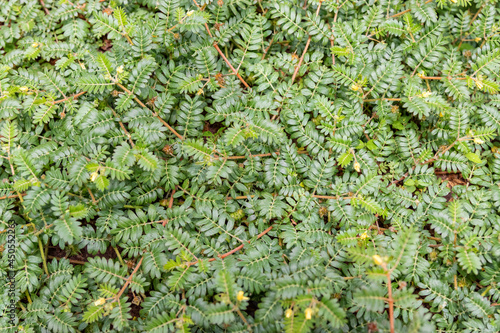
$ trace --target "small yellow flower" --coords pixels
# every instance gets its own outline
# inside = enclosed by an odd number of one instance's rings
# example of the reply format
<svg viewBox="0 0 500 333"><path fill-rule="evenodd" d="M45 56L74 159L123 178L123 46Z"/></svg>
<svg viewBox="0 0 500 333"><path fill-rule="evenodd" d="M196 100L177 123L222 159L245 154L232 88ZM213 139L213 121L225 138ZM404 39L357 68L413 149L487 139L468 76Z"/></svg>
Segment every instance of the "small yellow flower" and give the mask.
<svg viewBox="0 0 500 333"><path fill-rule="evenodd" d="M440 117L444 117L444 116L443 112L440 112L439 115Z"/></svg>
<svg viewBox="0 0 500 333"><path fill-rule="evenodd" d="M84 64L82 63L79 64L82 69L85 70L86 68Z"/></svg>
<svg viewBox="0 0 500 333"><path fill-rule="evenodd" d="M355 91L359 91L361 87L357 84L352 84L350 88L351 90Z"/></svg>
<svg viewBox="0 0 500 333"><path fill-rule="evenodd" d="M369 236L367 233L367 232L363 232L360 236L361 240L364 240L370 237Z"/></svg>
<svg viewBox="0 0 500 333"><path fill-rule="evenodd" d="M187 13L186 15L189 17L190 15L191 17L194 12L194 10L192 10L188 12Z"/></svg>
<svg viewBox="0 0 500 333"><path fill-rule="evenodd" d="M353 166L355 170L355 171L359 172L361 171L361 167L360 163L356 161Z"/></svg>
<svg viewBox="0 0 500 333"><path fill-rule="evenodd" d="M197 95L202 95L204 93L203 89L199 89L197 92Z"/></svg>
<svg viewBox="0 0 500 333"><path fill-rule="evenodd" d="M475 85L476 83L477 88L482 89L484 85L483 84L481 81L476 79L475 81L474 79Z"/></svg>
<svg viewBox="0 0 500 333"><path fill-rule="evenodd" d="M483 140L477 137L475 138L474 139L474 143L477 144L483 144L484 142Z"/></svg>
<svg viewBox="0 0 500 333"><path fill-rule="evenodd" d="M289 308L289 309L286 310L285 313L286 318L290 318L293 314L293 310Z"/></svg>
<svg viewBox="0 0 500 333"><path fill-rule="evenodd" d="M35 42L31 45L33 48L36 48L40 45L36 42Z"/></svg>
<svg viewBox="0 0 500 333"><path fill-rule="evenodd" d="M21 92L26 92L30 89L26 86L23 86L19 88Z"/></svg>
<svg viewBox="0 0 500 333"><path fill-rule="evenodd" d="M96 306L99 306L105 304L106 302L107 301L103 298L99 298L98 300L94 302L95 307Z"/></svg>
<svg viewBox="0 0 500 333"><path fill-rule="evenodd" d="M124 66L122 65L120 66L116 69L117 74L118 73L119 74L123 73L124 69Z"/></svg>
<svg viewBox="0 0 500 333"><path fill-rule="evenodd" d="M249 300L249 297L245 297L244 295L244 291L239 291L237 295L237 299L239 302L247 300Z"/></svg>
<svg viewBox="0 0 500 333"><path fill-rule="evenodd" d="M482 39L480 37L476 37L474 40L476 42L478 42Z"/></svg>
<svg viewBox="0 0 500 333"><path fill-rule="evenodd" d="M457 3L457 0L449 0L453 3Z"/></svg>
<svg viewBox="0 0 500 333"><path fill-rule="evenodd" d="M424 92L420 95L424 98L428 98L427 97L431 96L432 92L426 91Z"/></svg>
<svg viewBox="0 0 500 333"><path fill-rule="evenodd" d="M372 257L375 263L375 264L380 266L384 264L384 262L381 256L377 255L373 255L373 257Z"/></svg>
<svg viewBox="0 0 500 333"><path fill-rule="evenodd" d="M309 308L308 307L305 311L305 316L306 320L308 320L312 319L313 309Z"/></svg>
<svg viewBox="0 0 500 333"><path fill-rule="evenodd" d="M90 180L93 182L97 179L98 175L97 171L93 173L92 173L90 177Z"/></svg>

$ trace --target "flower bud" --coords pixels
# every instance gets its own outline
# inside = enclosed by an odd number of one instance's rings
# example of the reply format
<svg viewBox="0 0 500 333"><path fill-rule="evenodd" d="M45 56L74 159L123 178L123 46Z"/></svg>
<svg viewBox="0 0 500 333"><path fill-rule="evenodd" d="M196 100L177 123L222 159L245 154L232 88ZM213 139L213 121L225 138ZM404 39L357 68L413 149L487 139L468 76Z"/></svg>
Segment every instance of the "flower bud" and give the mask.
<svg viewBox="0 0 500 333"><path fill-rule="evenodd" d="M355 171L359 172L361 171L361 167L360 163L356 161L353 166L355 170Z"/></svg>
<svg viewBox="0 0 500 333"><path fill-rule="evenodd" d="M245 300L249 300L249 298L244 296L244 291L239 291L237 295L237 300L240 302Z"/></svg>
<svg viewBox="0 0 500 333"><path fill-rule="evenodd" d="M95 307L96 306L99 306L105 304L106 302L104 298L99 298L98 300L94 302Z"/></svg>
<svg viewBox="0 0 500 333"><path fill-rule="evenodd" d="M312 315L313 311L311 308L307 308L305 311L305 316L306 320L308 320L312 319Z"/></svg>
<svg viewBox="0 0 500 333"><path fill-rule="evenodd" d="M484 142L485 141L477 137L475 138L474 139L474 143L477 144L483 144Z"/></svg>
<svg viewBox="0 0 500 333"><path fill-rule="evenodd" d="M93 182L97 179L98 175L97 171L93 173L92 173L90 177L90 180Z"/></svg>
<svg viewBox="0 0 500 333"><path fill-rule="evenodd" d="M293 313L293 310L289 308L289 310L288 308L285 312L285 317L288 318L292 317Z"/></svg>
<svg viewBox="0 0 500 333"><path fill-rule="evenodd" d="M377 255L373 255L373 257L372 257L375 263L375 264L380 266L384 264L384 262L381 256Z"/></svg>

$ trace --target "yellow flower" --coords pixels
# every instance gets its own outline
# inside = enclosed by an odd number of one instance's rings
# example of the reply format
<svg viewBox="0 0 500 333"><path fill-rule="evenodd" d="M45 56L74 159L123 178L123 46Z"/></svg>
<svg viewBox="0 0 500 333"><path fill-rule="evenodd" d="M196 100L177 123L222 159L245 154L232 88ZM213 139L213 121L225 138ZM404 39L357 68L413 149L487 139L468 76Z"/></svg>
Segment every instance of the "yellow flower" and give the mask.
<svg viewBox="0 0 500 333"><path fill-rule="evenodd" d="M123 73L124 69L124 66L122 65L120 66L116 69L117 74L118 73L119 74Z"/></svg>
<svg viewBox="0 0 500 333"><path fill-rule="evenodd" d="M192 10L188 12L187 13L186 15L189 17L190 16L194 13L194 10Z"/></svg>
<svg viewBox="0 0 500 333"><path fill-rule="evenodd" d="M90 177L90 180L93 182L97 179L98 175L97 171L93 173L92 173Z"/></svg>
<svg viewBox="0 0 500 333"><path fill-rule="evenodd" d="M98 300L94 302L95 307L96 306L99 306L105 304L106 302L104 298L99 298Z"/></svg>
<svg viewBox="0 0 500 333"><path fill-rule="evenodd" d="M482 39L480 37L476 37L474 40L476 42L478 42Z"/></svg>
<svg viewBox="0 0 500 333"><path fill-rule="evenodd" d="M375 263L375 264L380 266L384 264L384 262L381 256L377 255L373 255L373 257L372 257Z"/></svg>
<svg viewBox="0 0 500 333"><path fill-rule="evenodd" d="M483 144L484 142L483 140L477 137L475 138L474 139L474 143L477 144Z"/></svg>
<svg viewBox="0 0 500 333"><path fill-rule="evenodd" d="M457 0L449 0L453 3L457 3Z"/></svg>
<svg viewBox="0 0 500 333"><path fill-rule="evenodd" d="M249 298L244 296L244 291L239 291L237 295L237 300L240 302L245 300L249 300Z"/></svg>
<svg viewBox="0 0 500 333"><path fill-rule="evenodd" d="M289 309L286 310L285 313L286 318L290 318L293 314L293 310L289 308Z"/></svg>
<svg viewBox="0 0 500 333"><path fill-rule="evenodd" d="M361 240L364 240L370 237L369 236L367 233L367 232L365 232L360 235Z"/></svg>
<svg viewBox="0 0 500 333"><path fill-rule="evenodd" d="M439 115L440 117L444 117L444 113L442 112L440 112Z"/></svg>
<svg viewBox="0 0 500 333"><path fill-rule="evenodd" d="M21 92L27 92L29 88L27 86L23 86L19 88Z"/></svg>
<svg viewBox="0 0 500 333"><path fill-rule="evenodd" d="M350 90L356 91L360 90L360 86L357 84L352 84L350 88L352 89Z"/></svg>
<svg viewBox="0 0 500 333"><path fill-rule="evenodd" d="M482 89L483 87L483 83L479 80L475 79L477 80L474 81L477 87L477 88Z"/></svg>
<svg viewBox="0 0 500 333"><path fill-rule="evenodd" d="M35 42L31 45L33 48L36 48L40 45L36 42Z"/></svg>
<svg viewBox="0 0 500 333"><path fill-rule="evenodd" d="M308 320L312 319L312 317L313 309L309 308L308 307L305 311L305 316L306 320Z"/></svg>
<svg viewBox="0 0 500 333"><path fill-rule="evenodd" d="M427 97L431 96L432 93L428 91L423 92L421 95L423 98L427 98Z"/></svg>
<svg viewBox="0 0 500 333"><path fill-rule="evenodd" d="M355 170L355 171L359 172L361 171L361 167L360 163L356 161L353 166Z"/></svg>

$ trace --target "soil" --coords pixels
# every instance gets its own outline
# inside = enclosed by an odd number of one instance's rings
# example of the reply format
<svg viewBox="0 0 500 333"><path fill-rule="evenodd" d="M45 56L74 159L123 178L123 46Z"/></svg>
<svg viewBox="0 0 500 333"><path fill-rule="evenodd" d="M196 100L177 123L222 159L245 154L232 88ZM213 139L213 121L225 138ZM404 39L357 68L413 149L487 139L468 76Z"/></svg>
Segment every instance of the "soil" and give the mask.
<svg viewBox="0 0 500 333"><path fill-rule="evenodd" d="M208 131L212 133L212 134L216 134L217 133L219 129L223 127L223 124L221 123L217 123L217 122L212 124L209 122L205 122L203 130L204 132Z"/></svg>
<svg viewBox="0 0 500 333"><path fill-rule="evenodd" d="M112 48L112 41L107 38L107 34L102 37L103 44L98 50L98 51L103 52L105 52Z"/></svg>
<svg viewBox="0 0 500 333"><path fill-rule="evenodd" d="M435 171L435 175L439 178L443 179L443 181L447 181L446 186L451 189L455 186L460 185L467 185L468 183L463 178L461 173L452 173L436 169ZM448 202L453 200L452 194L451 190L445 197L447 201Z"/></svg>
<svg viewBox="0 0 500 333"><path fill-rule="evenodd" d="M139 303L139 305L133 303L134 299L134 294L133 294L131 289L129 287L128 293L127 295L129 299L128 300L131 304L131 308L129 312L129 313L132 317L136 319L140 317L140 311L142 308L141 304L143 300L141 296L137 295L135 296L139 298L140 298L141 303Z"/></svg>
<svg viewBox="0 0 500 333"><path fill-rule="evenodd" d="M104 254L98 253L96 255L92 255L88 253L86 247L79 250L80 253L71 255L72 256L67 256L67 250L63 250L58 247L49 247L48 255L59 258L66 258L71 260L75 260L81 262L87 262L87 258L92 257L102 257L108 259L116 259L117 257L116 253L110 245L107 250Z"/></svg>

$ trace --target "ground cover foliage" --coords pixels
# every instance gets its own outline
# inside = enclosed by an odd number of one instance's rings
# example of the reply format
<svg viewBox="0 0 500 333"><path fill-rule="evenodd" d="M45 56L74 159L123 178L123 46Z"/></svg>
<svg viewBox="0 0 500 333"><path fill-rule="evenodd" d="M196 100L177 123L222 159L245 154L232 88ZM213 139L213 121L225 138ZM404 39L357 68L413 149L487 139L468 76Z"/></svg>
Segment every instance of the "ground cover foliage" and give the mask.
<svg viewBox="0 0 500 333"><path fill-rule="evenodd" d="M499 133L500 5L488 0L374 1L130 0L103 1L1 0L0 4L0 131L1 149L0 218L2 297L0 328L2 332L357 332L496 332L500 331L500 172ZM13 322L7 315L10 302L17 304ZM9 273L16 283L8 284Z"/></svg>

